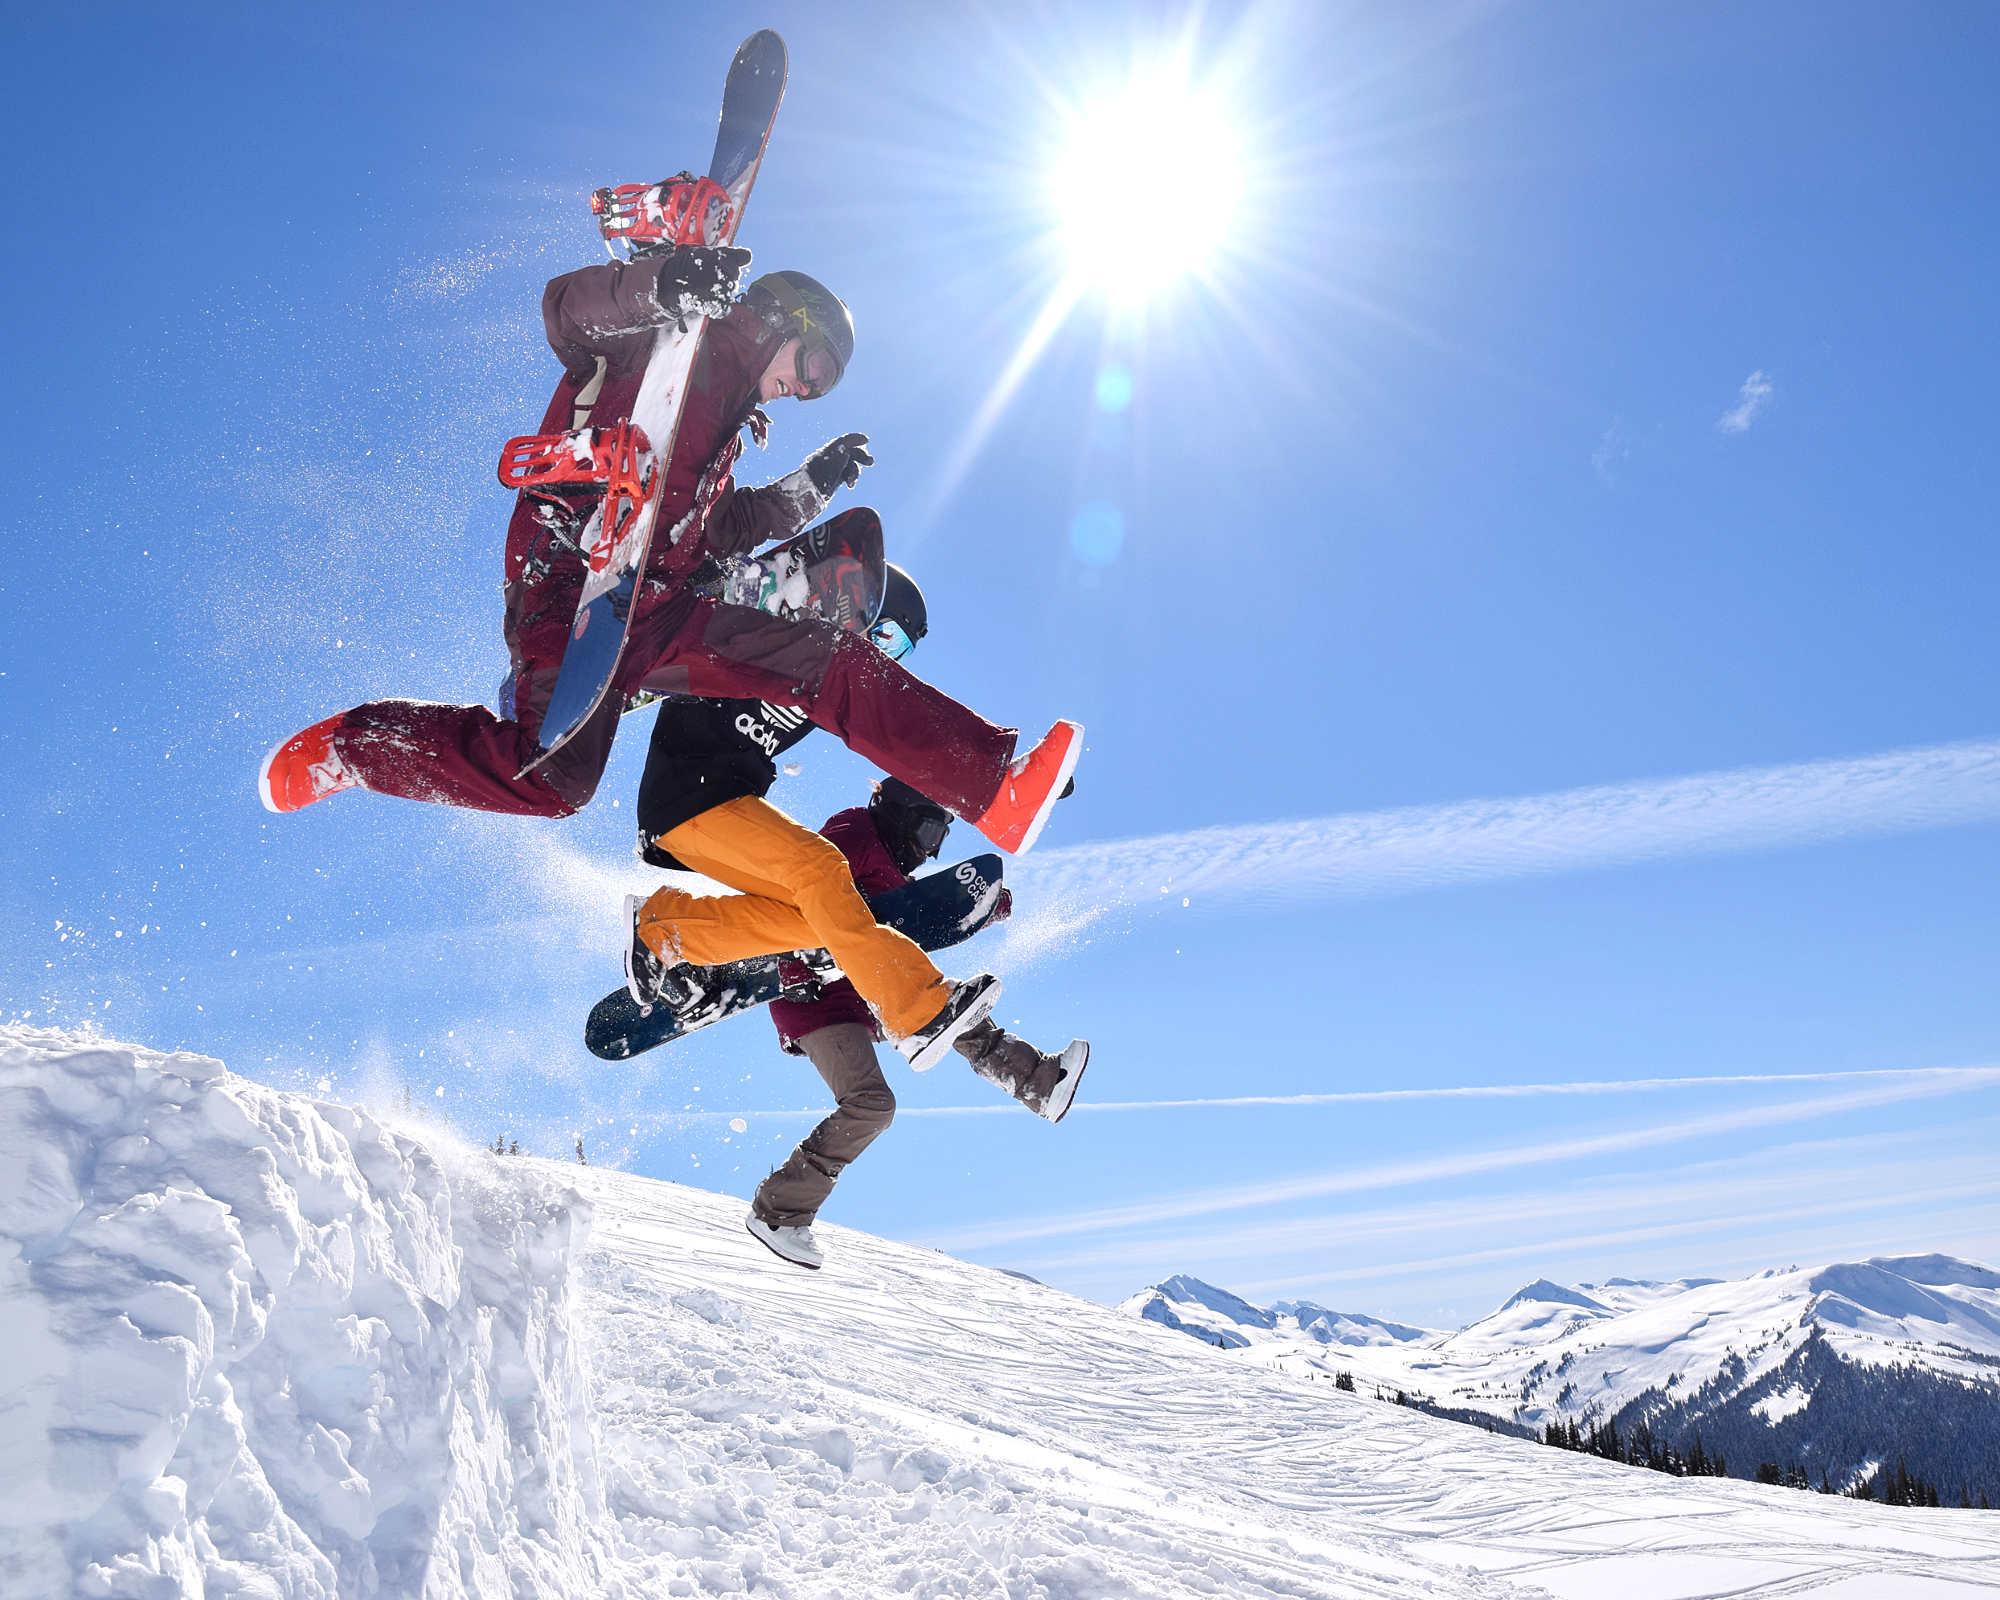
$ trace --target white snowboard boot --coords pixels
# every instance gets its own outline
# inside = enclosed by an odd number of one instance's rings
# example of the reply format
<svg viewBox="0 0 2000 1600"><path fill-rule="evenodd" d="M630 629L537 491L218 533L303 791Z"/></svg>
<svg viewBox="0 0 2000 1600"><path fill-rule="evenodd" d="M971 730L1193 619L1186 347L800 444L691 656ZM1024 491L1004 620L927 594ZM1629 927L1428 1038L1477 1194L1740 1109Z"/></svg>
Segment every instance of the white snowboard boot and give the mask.
<svg viewBox="0 0 2000 1600"><path fill-rule="evenodd" d="M746 1224L747 1231L775 1254L787 1261L810 1270L817 1270L824 1264L825 1254L814 1238L810 1225L773 1227L752 1214Z"/></svg>

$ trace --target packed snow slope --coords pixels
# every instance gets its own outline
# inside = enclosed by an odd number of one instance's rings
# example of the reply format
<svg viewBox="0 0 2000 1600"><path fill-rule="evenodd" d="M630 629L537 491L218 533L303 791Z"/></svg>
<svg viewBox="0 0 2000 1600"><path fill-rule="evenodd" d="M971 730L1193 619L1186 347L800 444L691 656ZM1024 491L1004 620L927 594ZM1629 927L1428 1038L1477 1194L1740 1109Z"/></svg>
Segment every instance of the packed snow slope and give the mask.
<svg viewBox="0 0 2000 1600"><path fill-rule="evenodd" d="M1253 1366L1164 1328L944 1255L829 1227L830 1265L816 1276L780 1265L742 1231L741 1203L683 1187L468 1148L433 1130L257 1087L209 1060L16 1027L0 1033L0 1594L17 1597L638 1596L729 1594L829 1597L1477 1596L1988 1595L2000 1592L2000 1516L1886 1508L1735 1482L1671 1479L1480 1432Z"/></svg>
<svg viewBox="0 0 2000 1600"><path fill-rule="evenodd" d="M1456 1332L1401 1328L1299 1302L1263 1308L1188 1276L1175 1277L1130 1297L1119 1310L1230 1349L1261 1365L1305 1375L1349 1373L1365 1390L1405 1391L1450 1412L1489 1417L1539 1435L1550 1421L1589 1427L1613 1418L1624 1430L1639 1422L1685 1451L1696 1431L1744 1477L1762 1461L1799 1465L1843 1488L1898 1457L1955 1492L1962 1481L2000 1499L2000 1271L1951 1257L1932 1255L1770 1270L1745 1279L1528 1284L1482 1320Z"/></svg>

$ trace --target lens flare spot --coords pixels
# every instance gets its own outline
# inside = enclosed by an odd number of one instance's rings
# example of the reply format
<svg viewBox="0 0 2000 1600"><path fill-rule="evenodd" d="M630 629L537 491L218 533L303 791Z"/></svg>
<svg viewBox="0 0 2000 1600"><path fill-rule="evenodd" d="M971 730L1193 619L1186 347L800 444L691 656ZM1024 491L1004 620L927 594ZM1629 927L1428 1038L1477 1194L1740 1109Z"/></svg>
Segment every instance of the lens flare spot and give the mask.
<svg viewBox="0 0 2000 1600"><path fill-rule="evenodd" d="M1125 411L1131 403L1134 391L1134 380L1129 368L1119 363L1111 363L1101 370L1096 381L1095 398L1098 408L1106 414L1116 415Z"/></svg>
<svg viewBox="0 0 2000 1600"><path fill-rule="evenodd" d="M1070 530L1070 544L1077 559L1089 567L1100 568L1110 565L1120 553L1125 535L1125 518L1117 507L1105 502L1093 501L1080 506L1073 518Z"/></svg>

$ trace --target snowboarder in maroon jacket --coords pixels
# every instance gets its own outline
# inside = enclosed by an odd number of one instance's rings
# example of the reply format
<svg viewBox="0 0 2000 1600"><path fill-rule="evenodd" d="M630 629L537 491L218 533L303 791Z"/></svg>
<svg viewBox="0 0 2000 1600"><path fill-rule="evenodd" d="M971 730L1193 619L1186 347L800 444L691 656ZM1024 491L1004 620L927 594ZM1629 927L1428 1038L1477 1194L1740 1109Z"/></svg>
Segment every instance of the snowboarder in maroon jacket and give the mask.
<svg viewBox="0 0 2000 1600"><path fill-rule="evenodd" d="M803 273L771 273L733 300L748 251L695 246L648 259L597 264L552 279L542 299L547 340L566 370L541 425L544 434L629 420L660 326L695 312L708 316L670 460L663 464L656 537L635 595L622 665L595 713L557 753L534 768L539 732L577 609L585 572L577 538L595 505L522 490L507 534L504 630L511 658L500 711L399 699L372 702L322 720L274 748L259 775L260 796L271 811L294 811L348 787L485 810L552 817L572 815L593 797L624 707L636 691L744 697L798 707L872 761L936 797L1009 851L1031 846L1081 751L1081 729L1060 721L1032 752L1016 757L1016 731L995 726L895 665L860 637L823 620L785 618L700 597L689 585L706 556L739 554L798 531L871 461L863 434L835 438L792 473L763 489L738 489L732 476L745 426L762 444L769 424L758 402L819 398L839 380L853 347L852 319L839 299Z"/></svg>
<svg viewBox="0 0 2000 1600"><path fill-rule="evenodd" d="M758 1187L747 1229L778 1255L803 1267L818 1268L825 1257L810 1226L844 1168L891 1124L896 1103L873 1048L883 1035L870 1008L845 977L820 988L814 1000L774 1000L769 1007L783 1050L808 1057L836 1098L837 1106ZM902 886L925 860L936 857L951 819L944 810L892 776L879 784L868 806L846 809L830 817L820 832L846 855L858 890L870 896ZM1088 1044L1075 1040L1061 1055L1046 1055L985 1018L952 1045L977 1072L1041 1117L1059 1122L1070 1106L1088 1058ZM789 988L813 989L813 974L800 963L780 965Z"/></svg>

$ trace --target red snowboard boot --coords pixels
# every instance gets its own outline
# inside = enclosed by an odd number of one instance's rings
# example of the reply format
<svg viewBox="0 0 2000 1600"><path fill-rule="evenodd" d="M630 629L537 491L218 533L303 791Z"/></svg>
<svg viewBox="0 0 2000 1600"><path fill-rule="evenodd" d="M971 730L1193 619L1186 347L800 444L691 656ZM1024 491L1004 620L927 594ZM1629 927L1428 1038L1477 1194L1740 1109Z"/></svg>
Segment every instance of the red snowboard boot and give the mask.
<svg viewBox="0 0 2000 1600"><path fill-rule="evenodd" d="M295 812L339 790L359 786L361 780L345 768L333 739L344 723L344 712L318 722L274 747L261 766L258 783L260 797L266 809L275 813Z"/></svg>
<svg viewBox="0 0 2000 1600"><path fill-rule="evenodd" d="M1012 761L997 796L973 825L997 845L1013 854L1024 854L1033 846L1055 802L1063 796L1080 754L1083 727L1067 720L1057 722L1031 752Z"/></svg>

